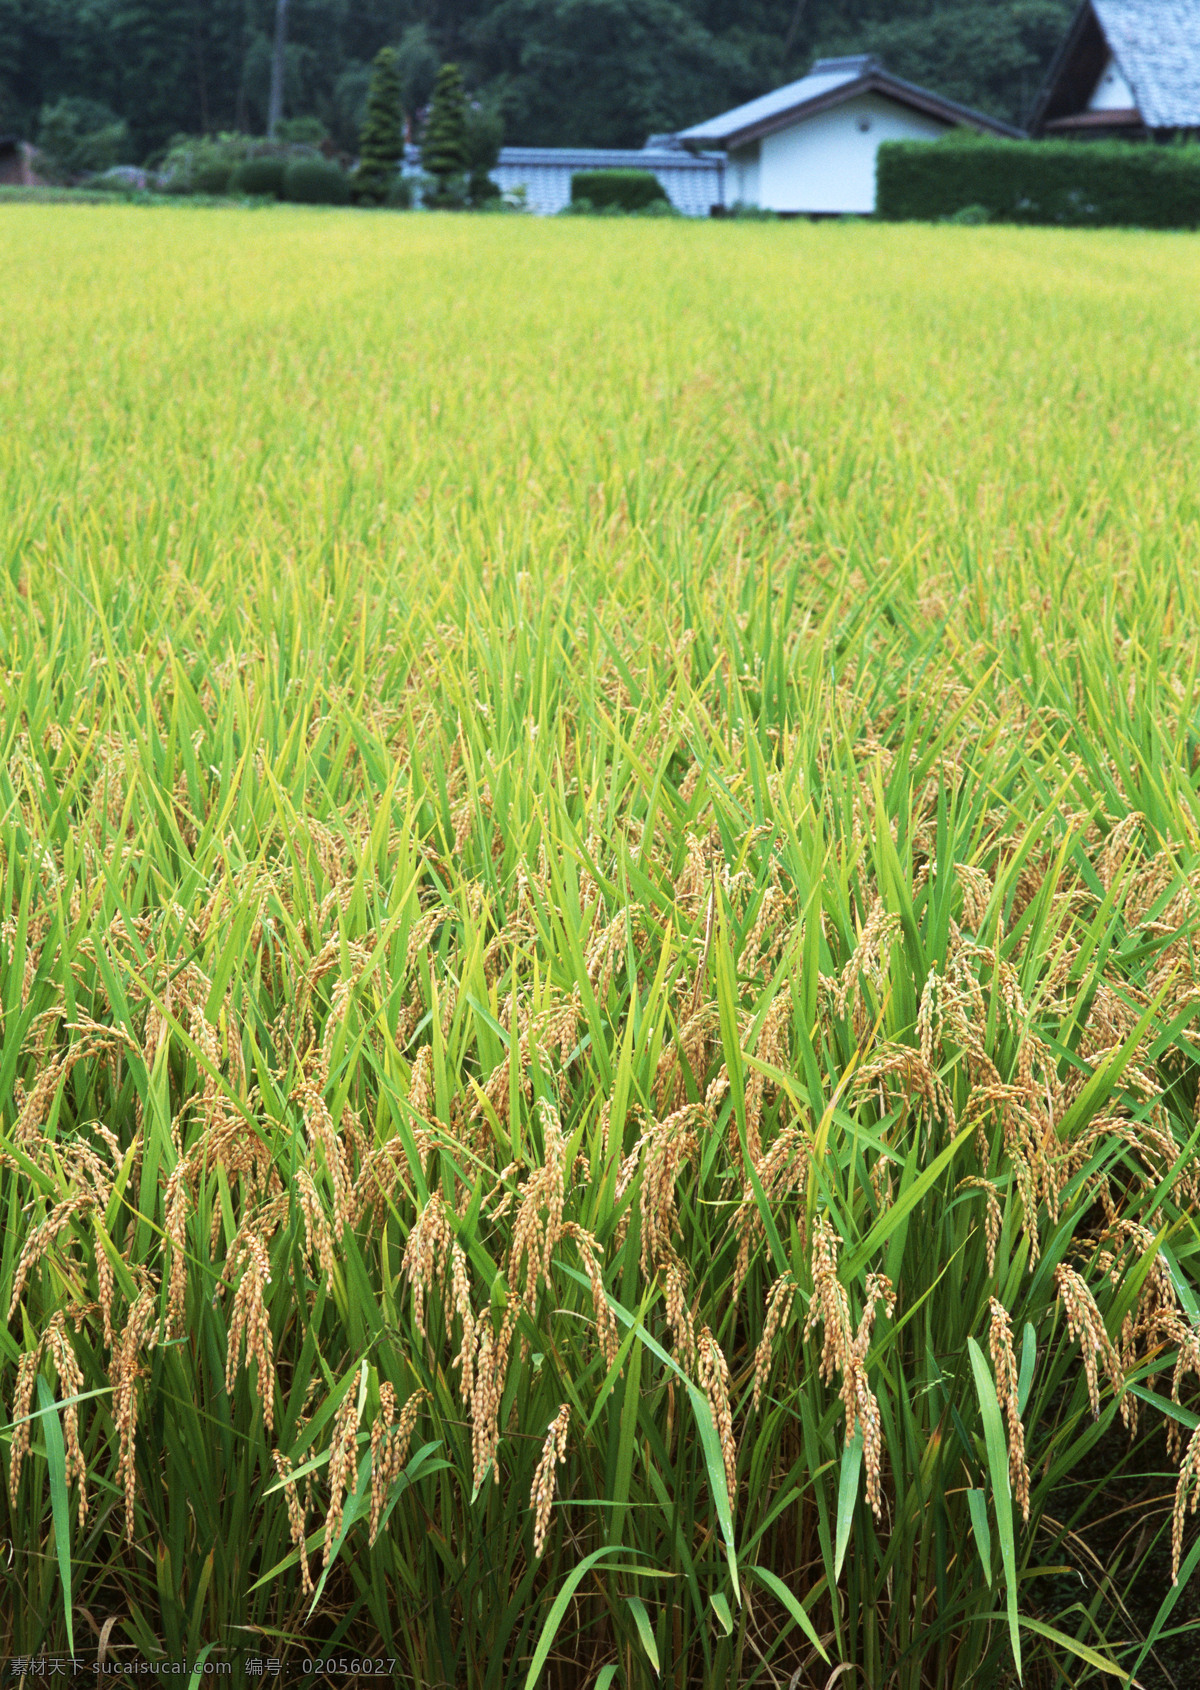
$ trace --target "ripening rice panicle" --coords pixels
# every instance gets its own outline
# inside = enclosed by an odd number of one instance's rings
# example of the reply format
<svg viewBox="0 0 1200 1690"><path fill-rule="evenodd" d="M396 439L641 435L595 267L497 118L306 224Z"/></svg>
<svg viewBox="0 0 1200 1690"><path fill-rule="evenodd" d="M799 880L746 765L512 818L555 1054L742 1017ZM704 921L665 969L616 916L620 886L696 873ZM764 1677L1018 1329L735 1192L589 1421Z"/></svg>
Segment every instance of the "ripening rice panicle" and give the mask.
<svg viewBox="0 0 1200 1690"><path fill-rule="evenodd" d="M19 1359L16 1383L11 1408L11 1419L14 1427L10 1454L9 1477L9 1492L12 1505L16 1509L21 1470L31 1444L31 1406L42 1348L41 1342L31 1351L23 1352Z"/></svg>
<svg viewBox="0 0 1200 1690"><path fill-rule="evenodd" d="M1029 1492L1030 1479L1025 1454L1024 1430L1019 1407L1018 1374L1012 1340L1011 1320L1003 1304L994 1297L989 1299L990 1316L989 1341L999 1403L1007 1424L1010 1479L1020 1507L1023 1519L1028 1525L1030 1505Z"/></svg>
<svg viewBox="0 0 1200 1690"><path fill-rule="evenodd" d="M872 1273L867 1276L864 1308L857 1333L852 1330L848 1297L837 1276L838 1239L826 1214L821 1214L815 1224L811 1257L813 1292L803 1336L808 1337L820 1323L824 1329L819 1375L825 1383L832 1384L838 1372L842 1377L841 1395L845 1412L845 1439L847 1444L862 1430L867 1498L877 1518L881 1518L882 1425L877 1400L869 1385L865 1365L877 1303L882 1302L889 1317L894 1309L894 1293L886 1276Z"/></svg>
<svg viewBox="0 0 1200 1690"><path fill-rule="evenodd" d="M518 1316L518 1305L508 1302L505 1306L499 1333L494 1335L491 1317L486 1315L481 1322L481 1334L476 1354L474 1389L471 1404L473 1465L473 1484L476 1491L480 1488L490 1464L494 1464L499 1440L498 1416L507 1376L512 1338ZM500 1478L498 1468L493 1467L494 1481L499 1486Z"/></svg>
<svg viewBox="0 0 1200 1690"><path fill-rule="evenodd" d="M119 1436L117 1479L124 1490L126 1539L132 1544L134 1533L134 1508L136 1492L136 1436L138 1409L138 1382L142 1372L140 1357L143 1347L153 1347L155 1336L153 1329L155 1294L153 1285L148 1279L142 1285L129 1311L124 1329L113 1352L110 1370L112 1382L112 1412Z"/></svg>
<svg viewBox="0 0 1200 1690"><path fill-rule="evenodd" d="M672 1235L677 1223L675 1184L680 1168L696 1153L698 1142L695 1127L708 1121L703 1105L686 1105L652 1127L642 1162L642 1183L640 1203L642 1230L641 1264L643 1273L649 1274L655 1265L670 1260Z"/></svg>
<svg viewBox="0 0 1200 1690"><path fill-rule="evenodd" d="M780 1131L756 1169L759 1185L768 1202L777 1203L790 1191L801 1194L807 1186L811 1165L811 1145L807 1133L801 1128L790 1126ZM734 1215L733 1226L738 1238L738 1251L732 1290L735 1298L746 1280L753 1246L764 1236L765 1228L754 1185L747 1177L740 1204ZM804 1204L802 1200L797 1205L796 1219L801 1249L807 1248L807 1225Z"/></svg>
<svg viewBox="0 0 1200 1690"><path fill-rule="evenodd" d="M1193 1432L1182 1463L1176 1490L1172 1519L1172 1583L1177 1584L1183 1545L1183 1536L1186 1517L1189 1512L1194 1514L1200 1504L1200 1425Z"/></svg>
<svg viewBox="0 0 1200 1690"><path fill-rule="evenodd" d="M314 1153L320 1149L333 1189L333 1219L335 1236L340 1237L347 1223L351 1189L349 1162L344 1144L338 1134L321 1089L314 1079L305 1078L292 1094L303 1110L310 1145Z"/></svg>
<svg viewBox="0 0 1200 1690"><path fill-rule="evenodd" d="M703 1325L696 1339L698 1378L707 1398L720 1443L731 1510L736 1507L736 1466L737 1450L733 1432L730 1398L730 1375L725 1356L710 1329Z"/></svg>
<svg viewBox="0 0 1200 1690"><path fill-rule="evenodd" d="M822 1212L815 1222L810 1261L813 1284L812 1298L804 1329L805 1339L821 1324L824 1329L819 1373L825 1384L832 1384L838 1372L844 1372L852 1353L852 1334L848 1297L837 1277L838 1240L827 1215Z"/></svg>
<svg viewBox="0 0 1200 1690"><path fill-rule="evenodd" d="M374 1545L389 1492L406 1465L412 1437L422 1402L428 1399L428 1393L420 1387L407 1399L397 1421L395 1414L395 1395L393 1387L386 1381L379 1386L380 1407L371 1432L371 1497L369 1545Z"/></svg>
<svg viewBox="0 0 1200 1690"><path fill-rule="evenodd" d="M41 1259L54 1245L76 1216L92 1209L95 1200L92 1192L84 1192L58 1203L46 1218L28 1233L15 1273L13 1290L7 1317L11 1319L19 1303L28 1277Z"/></svg>
<svg viewBox="0 0 1200 1690"><path fill-rule="evenodd" d="M284 1481L284 1493L288 1515L290 1536L298 1555L302 1592L307 1597L311 1597L314 1590L308 1559L306 1543L306 1518L305 1509L299 1495L298 1483L291 1475L291 1464L283 1453L277 1448L272 1451L273 1461L280 1478Z"/></svg>
<svg viewBox="0 0 1200 1690"><path fill-rule="evenodd" d="M1065 1264L1060 1264L1055 1270L1054 1277L1065 1312L1069 1337L1078 1339L1083 1356L1089 1400L1094 1418L1099 1418L1098 1359L1102 1361L1114 1392L1123 1399L1125 1382L1118 1353L1107 1333L1103 1318L1085 1281L1079 1273ZM1122 1399L1122 1415L1128 1424L1128 1407Z"/></svg>
<svg viewBox="0 0 1200 1690"><path fill-rule="evenodd" d="M611 1368L616 1361L619 1348L619 1338L616 1320L606 1296L598 1248L595 1237L577 1223L571 1222L563 1227L563 1236L572 1238L576 1244L589 1281L595 1317L597 1340L606 1368Z"/></svg>
<svg viewBox="0 0 1200 1690"><path fill-rule="evenodd" d="M785 991L779 993L770 1004L758 1035L755 1053L759 1060L786 1072L790 1061L787 1032L792 1013L791 996ZM752 1163L757 1167L761 1159L761 1129L763 1102L766 1077L760 1069L756 1068L751 1071L746 1087L745 1101L747 1148Z"/></svg>
<svg viewBox="0 0 1200 1690"><path fill-rule="evenodd" d="M243 1231L231 1248L227 1274L243 1264L243 1271L234 1298L229 1320L226 1374L226 1389L232 1395L236 1382L244 1337L247 1366L252 1359L256 1364L258 1388L265 1424L270 1434L274 1426L274 1361L269 1319L264 1302L264 1289L271 1282L270 1263L265 1241L256 1232Z"/></svg>
<svg viewBox="0 0 1200 1690"><path fill-rule="evenodd" d="M295 1178L295 1190L303 1221L305 1238L305 1255L308 1261L310 1274L314 1278L323 1277L327 1285L333 1277L334 1265L332 1236L319 1195L308 1170L302 1167L298 1169Z"/></svg>
<svg viewBox="0 0 1200 1690"><path fill-rule="evenodd" d="M523 1305L531 1311L535 1308L540 1284L550 1287L550 1271L552 1252L561 1230L565 1191L564 1144L557 1112L543 1099L538 1107L543 1129L544 1161L522 1181L505 1276L510 1285L518 1284L524 1263Z"/></svg>
<svg viewBox="0 0 1200 1690"><path fill-rule="evenodd" d="M441 1194L430 1197L420 1212L406 1239L401 1268L411 1286L414 1325L422 1337L426 1336L425 1319L425 1299L444 1273L452 1242L452 1233Z"/></svg>
<svg viewBox="0 0 1200 1690"><path fill-rule="evenodd" d="M757 1411L770 1370L776 1334L786 1325L798 1288L798 1282L790 1272L785 1272L775 1282L768 1295L761 1339L756 1349L754 1374L753 1407Z"/></svg>
<svg viewBox="0 0 1200 1690"><path fill-rule="evenodd" d="M357 1446L357 1431L360 1410L356 1380L352 1381L334 1419L330 1445L329 1466L330 1503L325 1522L323 1541L323 1566L328 1566L334 1546L341 1529L346 1491L355 1478L355 1458Z"/></svg>
<svg viewBox="0 0 1200 1690"><path fill-rule="evenodd" d="M543 1554L556 1487L555 1467L565 1462L567 1435L570 1417L570 1404L563 1403L549 1427L535 1473L530 1496L530 1505L535 1514L534 1535L534 1559L540 1559Z"/></svg>
<svg viewBox="0 0 1200 1690"><path fill-rule="evenodd" d="M667 1323L671 1330L674 1348L684 1369L691 1372L696 1366L697 1342L692 1313L687 1300L687 1272L684 1262L673 1252L662 1266L664 1297L664 1310Z"/></svg>
<svg viewBox="0 0 1200 1690"><path fill-rule="evenodd" d="M985 1227L988 1273L989 1277L994 1275L997 1246L1002 1228L1003 1219L998 1190L993 1182L979 1176L966 1176L957 1184L956 1191L966 1189L978 1189L984 1191L986 1198Z"/></svg>

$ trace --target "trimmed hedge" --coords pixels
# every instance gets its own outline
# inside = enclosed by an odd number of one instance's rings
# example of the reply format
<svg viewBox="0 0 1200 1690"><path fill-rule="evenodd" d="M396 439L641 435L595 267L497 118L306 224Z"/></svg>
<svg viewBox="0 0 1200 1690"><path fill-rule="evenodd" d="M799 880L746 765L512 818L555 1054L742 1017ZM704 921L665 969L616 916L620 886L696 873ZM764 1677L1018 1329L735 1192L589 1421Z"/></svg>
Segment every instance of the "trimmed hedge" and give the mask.
<svg viewBox="0 0 1200 1690"><path fill-rule="evenodd" d="M348 205L351 198L351 185L348 176L335 164L325 159L295 159L287 164L282 180L283 198L291 202L318 205Z"/></svg>
<svg viewBox="0 0 1200 1690"><path fill-rule="evenodd" d="M1200 146L1110 141L1012 141L953 136L938 142L885 142L877 153L877 213L886 219L931 221L953 217L967 208L983 208L992 220L1014 223L1093 227L1191 228L1200 226Z"/></svg>
<svg viewBox="0 0 1200 1690"><path fill-rule="evenodd" d="M231 176L229 187L231 193L245 196L282 198L284 177L288 161L283 157L248 157L238 165Z"/></svg>
<svg viewBox="0 0 1200 1690"><path fill-rule="evenodd" d="M571 179L571 202L586 200L598 211L612 206L630 212L641 210L653 202L668 199L659 180L650 171L638 169L608 169L574 172Z"/></svg>

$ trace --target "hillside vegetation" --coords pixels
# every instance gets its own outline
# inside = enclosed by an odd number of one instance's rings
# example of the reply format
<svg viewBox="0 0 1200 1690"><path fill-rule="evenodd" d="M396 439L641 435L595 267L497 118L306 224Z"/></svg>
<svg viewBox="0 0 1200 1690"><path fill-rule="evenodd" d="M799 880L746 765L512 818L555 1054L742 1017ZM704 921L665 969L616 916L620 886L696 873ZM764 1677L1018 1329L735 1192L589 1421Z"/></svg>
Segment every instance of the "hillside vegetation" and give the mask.
<svg viewBox="0 0 1200 1690"><path fill-rule="evenodd" d="M20 309L1 369L0 587L0 1441L0 1651L150 1659L377 1658L396 1684L495 1690L831 1684L922 1689L1097 1683L1115 1664L1152 1686L1192 1650L1200 1461L1198 1062L1200 826L1197 244L1168 236L834 225L364 218L333 212L2 206L0 283Z"/></svg>
<svg viewBox="0 0 1200 1690"><path fill-rule="evenodd" d="M286 48L280 63L285 116L320 120L338 147L357 152L373 57L385 44L398 48L405 110L416 129L427 107L442 60L461 64L472 96L501 117L510 143L640 147L650 133L683 128L804 74L818 53L879 52L897 73L1000 117L1022 122L1075 9L1072 0L447 0L435 5L409 0L286 0ZM266 131L278 0L0 0L0 134L13 130L52 146L71 114L87 128L124 127L124 162L139 162L166 146L176 132Z"/></svg>

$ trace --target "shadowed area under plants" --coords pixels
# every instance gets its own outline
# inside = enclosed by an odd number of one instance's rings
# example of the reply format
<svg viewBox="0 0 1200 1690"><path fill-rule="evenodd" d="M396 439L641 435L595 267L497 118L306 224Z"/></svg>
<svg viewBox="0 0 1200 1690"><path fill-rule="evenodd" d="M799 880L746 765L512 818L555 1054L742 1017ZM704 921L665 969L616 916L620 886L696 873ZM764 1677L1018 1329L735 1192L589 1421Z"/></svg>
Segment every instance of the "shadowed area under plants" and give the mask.
<svg viewBox="0 0 1200 1690"><path fill-rule="evenodd" d="M965 260L959 231L479 227L411 219L397 363L376 361L387 301L365 304L361 271L390 275L395 232L346 219L356 269L302 213L240 226L266 282L230 307L236 219L89 212L86 249L64 211L20 208L0 276L58 255L48 311L85 312L119 375L90 385L42 329L4 377L28 427L0 445L10 545L1 579L0 1390L4 1405L0 1650L163 1657L375 1653L422 1689L862 1684L872 1690L1174 1682L1194 1653L1200 1442L1200 972L1194 421L1169 425L1176 301L1197 260L1180 242L1111 239L1103 279L1087 266L1103 239L988 231ZM1149 329L1137 369L1053 362L1121 321L1135 280ZM178 332L156 351L108 299L129 245L160 268L144 321ZM928 280L956 253L993 337L960 366L961 284ZM787 301L836 259L843 285L797 343ZM750 248L762 295L737 339L726 300ZM638 306L621 345L594 336L626 295ZM236 411L220 396L231 339L247 399ZM323 323L294 277L300 259L322 283ZM428 303L472 277L450 325ZM1112 424L1105 464L1071 444ZM535 337L521 287L543 290Z"/></svg>

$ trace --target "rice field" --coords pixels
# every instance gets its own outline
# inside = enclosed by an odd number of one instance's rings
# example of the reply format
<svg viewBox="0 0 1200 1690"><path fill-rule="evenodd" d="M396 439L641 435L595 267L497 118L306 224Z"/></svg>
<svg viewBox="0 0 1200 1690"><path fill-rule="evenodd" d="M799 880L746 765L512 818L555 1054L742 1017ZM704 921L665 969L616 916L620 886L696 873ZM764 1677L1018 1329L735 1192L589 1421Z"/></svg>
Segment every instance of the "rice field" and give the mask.
<svg viewBox="0 0 1200 1690"><path fill-rule="evenodd" d="M112 1663L277 1659L291 1676L344 1684L356 1659L420 1690L717 1690L724 1685L889 1690L1195 1683L1200 1452L1200 716L1199 245L1194 237L953 228L712 224L0 205L0 1218L0 1653Z"/></svg>

